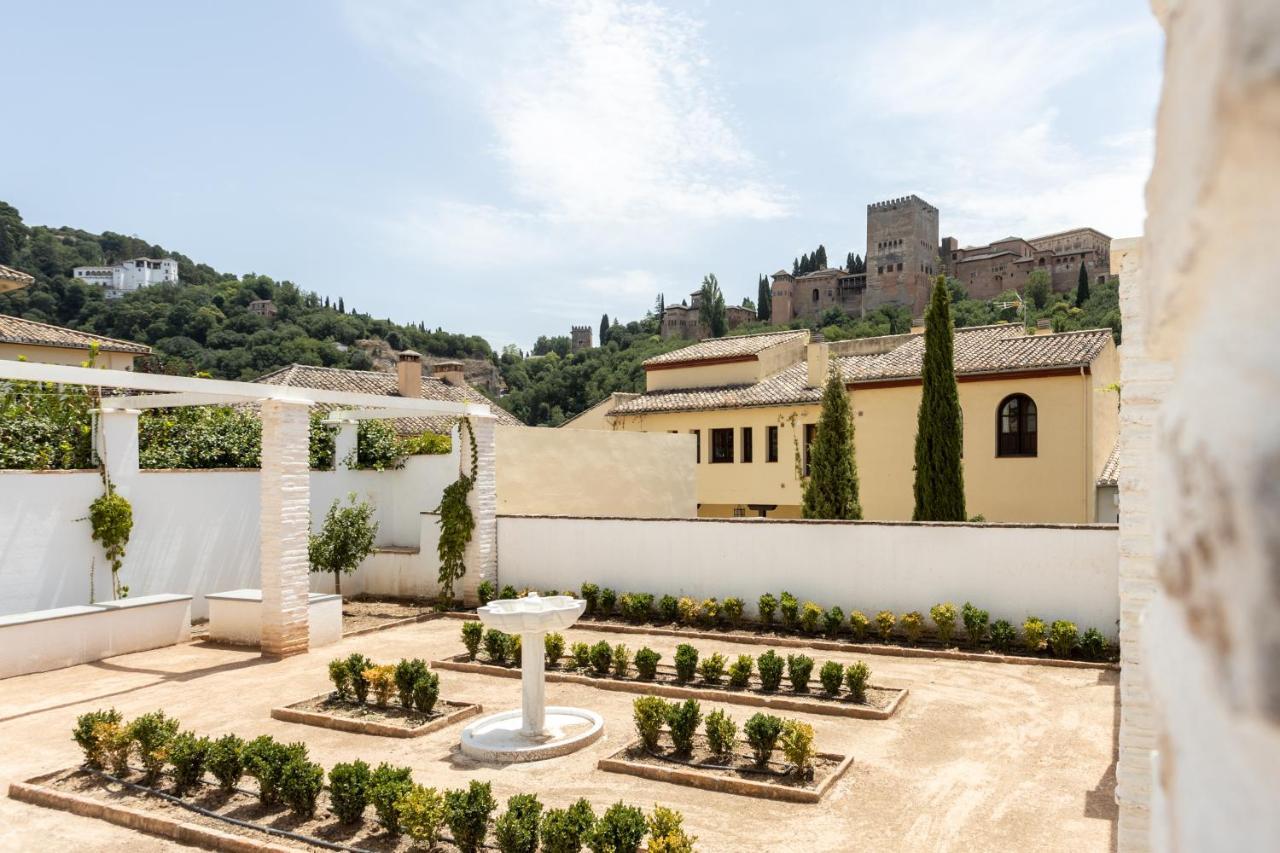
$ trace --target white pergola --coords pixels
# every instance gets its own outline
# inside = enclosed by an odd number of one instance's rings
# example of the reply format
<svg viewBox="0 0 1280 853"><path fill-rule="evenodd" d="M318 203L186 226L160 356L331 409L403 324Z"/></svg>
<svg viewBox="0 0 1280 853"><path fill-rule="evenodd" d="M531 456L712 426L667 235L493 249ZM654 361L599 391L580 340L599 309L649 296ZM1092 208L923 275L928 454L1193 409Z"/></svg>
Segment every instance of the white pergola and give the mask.
<svg viewBox="0 0 1280 853"><path fill-rule="evenodd" d="M0 379L45 382L144 392L139 394L108 396L100 399L103 444L98 447L109 470L110 421L123 419L136 435L136 417L145 409L216 405L258 404L262 422L260 498L260 583L262 591L262 655L278 658L307 651L309 574L307 546L310 523L309 410L315 403L343 407L329 415L333 423L401 417L448 416L472 418L479 460L477 489L473 490L478 527L468 552L468 574L491 574L494 556L492 524L495 506L493 460L494 419L488 405L324 390L290 386L171 376L18 361L0 360ZM461 459L470 459L464 447Z"/></svg>

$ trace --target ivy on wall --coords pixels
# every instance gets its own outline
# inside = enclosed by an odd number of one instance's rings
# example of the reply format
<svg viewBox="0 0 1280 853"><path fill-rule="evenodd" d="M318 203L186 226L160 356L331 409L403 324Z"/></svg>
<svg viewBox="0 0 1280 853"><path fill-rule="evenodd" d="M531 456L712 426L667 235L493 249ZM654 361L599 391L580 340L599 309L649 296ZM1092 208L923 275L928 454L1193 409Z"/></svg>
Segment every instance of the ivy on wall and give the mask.
<svg viewBox="0 0 1280 853"><path fill-rule="evenodd" d="M478 452L470 419L462 418L459 422L459 436L464 430L468 433L470 452L470 474L460 474L459 478L444 489L440 505L437 510L440 533L437 548L440 564L439 577L441 603L446 604L454 601L454 585L466 572L464 557L466 547L472 538L476 521L467 499L474 486L478 471Z"/></svg>

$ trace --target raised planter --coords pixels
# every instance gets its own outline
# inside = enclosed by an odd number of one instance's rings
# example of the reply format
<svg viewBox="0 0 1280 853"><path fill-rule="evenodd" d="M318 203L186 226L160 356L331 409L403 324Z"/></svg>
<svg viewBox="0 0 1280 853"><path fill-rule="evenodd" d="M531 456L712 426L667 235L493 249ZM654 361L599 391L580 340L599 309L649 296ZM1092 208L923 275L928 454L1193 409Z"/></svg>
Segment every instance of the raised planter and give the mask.
<svg viewBox="0 0 1280 853"><path fill-rule="evenodd" d="M259 646L261 642L261 621L262 593L260 589L246 588L205 595L209 610L208 629L208 640L235 645ZM335 594L310 593L308 611L309 647L314 648L338 642L342 637L342 597Z"/></svg>
<svg viewBox="0 0 1280 853"><path fill-rule="evenodd" d="M331 693L288 706L272 708L271 717L281 721L311 725L334 730L386 737L411 738L423 736L478 714L483 710L481 704L439 701L430 716L418 712L408 713L395 706L389 706L385 709L376 709L371 713L381 713L384 719L364 719L340 713L338 709L353 711L368 708L351 702L342 702L329 712L321 709L331 697Z"/></svg>
<svg viewBox="0 0 1280 853"><path fill-rule="evenodd" d="M768 693L750 689L739 690L693 683L680 685L661 680L645 681L634 678L618 678L612 675L595 676L557 669L546 669L545 674L546 681L581 684L608 690L680 699L691 698L786 711L866 719L888 719L897 711L909 691L904 688L868 687L868 693L884 697L884 703L877 705L854 703L846 699L826 698L818 693L801 694L782 692ZM520 670L509 667L467 660L465 654L431 662L432 669L475 673L510 678L520 678Z"/></svg>
<svg viewBox="0 0 1280 853"><path fill-rule="evenodd" d="M854 762L852 757L831 753L818 753L815 757L818 767L811 783L792 782L781 774L770 776L745 772L703 768L667 760L645 751L641 741L637 739L609 757L599 760L597 768L604 771L627 774L632 776L729 794L800 803L818 803ZM734 763L745 768L750 764L740 759Z"/></svg>

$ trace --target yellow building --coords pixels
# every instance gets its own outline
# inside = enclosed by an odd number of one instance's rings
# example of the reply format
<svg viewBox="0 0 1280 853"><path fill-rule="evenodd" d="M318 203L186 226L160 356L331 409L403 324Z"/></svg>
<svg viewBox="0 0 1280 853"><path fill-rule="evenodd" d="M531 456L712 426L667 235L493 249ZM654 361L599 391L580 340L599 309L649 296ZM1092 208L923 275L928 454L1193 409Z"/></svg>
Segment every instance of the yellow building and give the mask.
<svg viewBox="0 0 1280 853"><path fill-rule="evenodd" d="M700 516L799 517L807 449L819 420L821 390L830 369L841 371L854 411L856 453L864 518L908 521L912 516L914 445L924 343L920 333L827 343L810 341L809 332L803 330L707 340L645 361L647 391L628 400L611 400L606 412L585 419L588 423L607 422L613 429L691 433L697 437L697 492ZM1116 443L1118 416L1118 358L1110 330L1034 334L1012 324L958 329L955 336L955 364L964 422L964 472L968 513L990 521L1088 523L1096 520L1096 484Z"/></svg>

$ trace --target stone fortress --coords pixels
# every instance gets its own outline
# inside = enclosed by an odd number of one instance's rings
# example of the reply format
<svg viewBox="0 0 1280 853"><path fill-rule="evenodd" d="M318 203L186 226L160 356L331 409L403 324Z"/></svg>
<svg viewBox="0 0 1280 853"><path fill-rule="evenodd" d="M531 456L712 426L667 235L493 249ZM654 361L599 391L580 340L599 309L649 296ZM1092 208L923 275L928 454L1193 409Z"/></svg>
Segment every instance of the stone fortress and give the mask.
<svg viewBox="0 0 1280 853"><path fill-rule="evenodd" d="M710 336L710 330L700 319L701 291L693 291L687 304L665 306L660 327L661 339L676 339L700 340ZM732 329L757 319L755 311L742 306L726 305L727 328Z"/></svg>
<svg viewBox="0 0 1280 853"><path fill-rule="evenodd" d="M1007 290L1023 288L1034 268L1049 271L1053 290L1067 293L1077 285L1079 265L1083 262L1091 281L1102 282L1108 274L1110 237L1093 228L1083 227L1029 239L1009 237L984 246L961 248L955 237L939 238L939 210L914 194L867 205L866 273L852 273L836 267L796 276L782 269L773 275L771 324L786 325L797 319L814 320L833 307L855 317L889 303L907 306L914 317L923 315L935 275L951 275L961 282L972 299L990 299Z"/></svg>
<svg viewBox="0 0 1280 853"><path fill-rule="evenodd" d="M592 349L593 345L593 330L590 325L580 326L575 325L571 327L571 351L575 352Z"/></svg>

